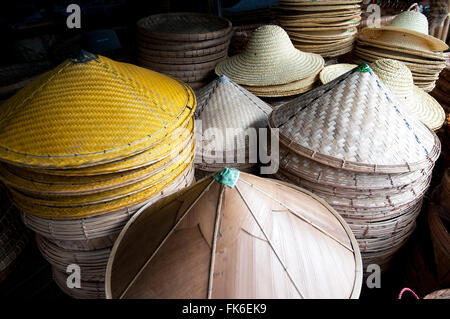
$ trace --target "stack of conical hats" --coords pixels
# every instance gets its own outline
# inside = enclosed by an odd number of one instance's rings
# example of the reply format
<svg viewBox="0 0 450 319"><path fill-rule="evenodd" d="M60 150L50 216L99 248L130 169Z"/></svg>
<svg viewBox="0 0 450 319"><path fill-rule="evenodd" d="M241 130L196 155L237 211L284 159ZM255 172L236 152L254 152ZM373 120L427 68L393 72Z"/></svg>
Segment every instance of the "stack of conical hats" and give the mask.
<svg viewBox="0 0 450 319"><path fill-rule="evenodd" d="M14 269L15 262L17 258L23 250L29 241L29 233L20 221L20 216L16 208L12 204L8 198L6 189L3 184L0 183L0 283L7 278L8 274Z"/></svg>
<svg viewBox="0 0 450 319"><path fill-rule="evenodd" d="M406 64L411 71L416 85L429 93L433 89L441 71L445 68L448 56L441 52L448 49L448 45L442 41L432 36L428 35L428 22L427 17L416 10L401 12L389 25L378 28L366 28L362 30L357 42L354 52L354 60L356 63L367 62L373 62L379 59L386 58L391 58L401 61Z"/></svg>
<svg viewBox="0 0 450 319"><path fill-rule="evenodd" d="M137 52L139 65L177 78L187 83L195 89L205 85L211 80L214 74L213 70L217 63L226 58L232 33L232 26L230 21L219 17L206 14L192 13L168 13L153 15L142 19L137 22Z"/></svg>
<svg viewBox="0 0 450 319"><path fill-rule="evenodd" d="M265 25L255 30L252 34L243 52L219 63L214 70L218 76L224 74L234 82L242 86L254 94L261 97L278 97L295 95L312 89L324 64L323 58L319 55L311 53L306 53L296 49L292 44L287 34L281 27L273 25Z"/></svg>
<svg viewBox="0 0 450 319"><path fill-rule="evenodd" d="M441 106L434 98L414 84L411 72L406 65L399 61L390 59L381 59L369 64L372 70L381 80L396 96L400 100L410 113L419 119L423 123L431 129L435 131L441 128L445 121L445 112ZM348 64L337 64L324 68L319 76L323 84L327 83L356 67L356 65Z"/></svg>
<svg viewBox="0 0 450 319"><path fill-rule="evenodd" d="M359 243L365 266L375 263L383 270L387 268L394 253L405 243L415 226L415 219L421 209L422 199L429 184L433 166L440 153L440 142L436 135L406 110L402 103L381 81L366 64L364 64L329 83L317 88L274 110L269 119L269 128L279 130L280 153L277 177L291 181L315 193L332 205L345 219L352 229Z"/></svg>
<svg viewBox="0 0 450 319"><path fill-rule="evenodd" d="M193 176L194 145L193 140L193 114L196 104L194 93L186 84L155 72L128 64L116 62L104 57L82 52L78 58L66 61L31 83L5 102L0 112L0 176L10 190L14 204L21 210L24 223L43 238L37 241L44 255L54 267L55 278L62 288L75 297L100 297L104 295L102 271L106 268L105 249L111 247L120 230L133 213L142 206L191 183ZM82 259L81 270L82 289L67 289L65 282L68 274L61 272L65 265L76 263ZM103 289L93 291L88 288L97 286Z"/></svg>
<svg viewBox="0 0 450 319"><path fill-rule="evenodd" d="M350 229L343 219L325 202L307 191L282 182L261 178L232 169L226 169L219 173L203 179L190 187L163 199L148 209L142 209L124 228L114 246L108 263L106 287L107 298L181 298L185 299L210 298L262 298L357 298L361 289L362 275L361 258L357 243Z"/></svg>
<svg viewBox="0 0 450 319"><path fill-rule="evenodd" d="M361 18L360 0L320 0L316 1L304 0L280 0L280 4L279 23L288 33L295 47L303 51L316 53L326 57L334 57L339 56L351 51L357 34L357 28L360 24Z"/></svg>
<svg viewBox="0 0 450 319"><path fill-rule="evenodd" d="M234 83L223 75L196 92L198 104L195 114L197 122L196 130L198 134L197 139L195 166L197 177L203 176L209 172L215 172L225 167L231 167L250 172L255 171L257 167L258 128L267 128L267 120L272 108L263 101L242 87Z"/></svg>

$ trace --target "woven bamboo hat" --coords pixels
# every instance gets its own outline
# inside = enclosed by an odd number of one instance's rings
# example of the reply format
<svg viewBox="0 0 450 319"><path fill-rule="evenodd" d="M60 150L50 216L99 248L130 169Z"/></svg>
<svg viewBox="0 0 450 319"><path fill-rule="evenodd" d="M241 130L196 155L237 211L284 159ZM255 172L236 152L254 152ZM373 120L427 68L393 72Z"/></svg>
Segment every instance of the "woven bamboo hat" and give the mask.
<svg viewBox="0 0 450 319"><path fill-rule="evenodd" d="M244 165L249 163L238 163L237 153L242 152L243 155L251 153L256 154L257 150L250 150L251 145L246 138L246 130L250 128L263 128L267 127L267 120L272 108L263 101L251 93L235 83L223 75L203 88L197 91L198 106L196 110L195 116L197 120L201 120L202 136L207 131L211 129L217 129L223 134L222 139L217 138L212 140L205 136L202 138L201 145L197 144L197 152L196 156L201 159L201 163L196 164L196 167L208 170L208 164L220 164L219 167L215 166L213 170L216 171L221 167L229 166L231 164L239 164ZM227 161L227 154L231 155L232 161ZM208 163L204 160L208 157ZM232 131L229 129L236 129Z"/></svg>
<svg viewBox="0 0 450 319"><path fill-rule="evenodd" d="M268 25L258 28L253 32L245 49L242 53L232 57L218 64L215 70L217 75L224 74L237 84L244 84L248 86L258 86L284 84L306 78L318 74L324 64L324 60L320 55L302 52L294 48L287 34L281 27L273 25Z"/></svg>
<svg viewBox="0 0 450 319"><path fill-rule="evenodd" d="M192 116L194 110L195 98L190 88L186 85L167 76L128 64L116 62L101 56L97 56L83 52L77 59L67 60L53 70L35 80L3 104L0 113L0 158L15 165L45 168L65 168L86 166L114 161L133 155L151 148Z"/></svg>
<svg viewBox="0 0 450 319"><path fill-rule="evenodd" d="M351 171L379 173L403 173L425 168L435 161L440 153L440 144L437 136L419 121L404 110L406 106L388 89L381 82L367 64L361 66L329 83L304 94L296 99L279 107L271 113L269 120L269 128L279 128L279 138L281 143L298 154L329 166Z"/></svg>
<svg viewBox="0 0 450 319"><path fill-rule="evenodd" d="M368 37L378 39L386 32L394 32L390 34L394 35L394 43L400 43L404 42L402 38L404 37L403 34L411 35L425 42L428 47L433 51L443 51L449 48L446 43L432 36L428 35L428 21L425 15L419 12L417 4L411 6L409 10L401 13L395 17L389 25L378 28L366 28L362 30L362 33ZM410 10L415 6L416 10Z"/></svg>
<svg viewBox="0 0 450 319"><path fill-rule="evenodd" d="M440 128L445 121L445 112L438 102L426 92L414 85L411 71L400 61L389 59L380 59L371 64L371 67L373 71L382 81L403 103L408 109L414 115L432 130L436 130Z"/></svg>
<svg viewBox="0 0 450 319"><path fill-rule="evenodd" d="M352 233L344 221L328 204L305 190L280 182L261 178L231 169L226 169L218 174L208 177L185 189L162 200L150 207L142 209L124 228L114 246L108 263L106 275L106 298L347 298L358 298L362 276L359 249ZM345 278L338 283L331 278ZM141 246L145 249L133 249Z"/></svg>

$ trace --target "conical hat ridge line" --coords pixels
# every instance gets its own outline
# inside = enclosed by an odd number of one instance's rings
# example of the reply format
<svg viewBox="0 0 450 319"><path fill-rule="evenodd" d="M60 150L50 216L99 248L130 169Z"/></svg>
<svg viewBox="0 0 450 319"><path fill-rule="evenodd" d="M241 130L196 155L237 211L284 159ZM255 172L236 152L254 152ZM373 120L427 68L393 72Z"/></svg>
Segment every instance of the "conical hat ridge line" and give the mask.
<svg viewBox="0 0 450 319"><path fill-rule="evenodd" d="M288 277L294 286L301 298L305 298L304 295L299 288L294 279L290 273L285 263L280 256L274 246L272 242L259 221L253 212L247 201L243 195L242 194L238 185L236 183L235 188L241 198L255 221L266 239L270 247L276 256L282 266ZM249 184L252 188L253 186L254 185Z"/></svg>
<svg viewBox="0 0 450 319"><path fill-rule="evenodd" d="M128 291L136 281L148 265L153 258L161 248L167 240L184 218L204 195L210 188L215 181L214 177L208 177L212 179L187 209L180 217L163 239L152 254L147 260L141 267L137 273L133 276L132 280L128 283L123 292L119 295L119 299L123 299L123 298ZM147 204L140 209L130 220L126 225L131 225L132 221L136 220L140 212L144 211L149 205ZM178 194L180 198L186 191L183 191ZM114 255L111 253L110 258ZM121 232L123 233L125 229ZM108 261L108 265L110 264Z"/></svg>

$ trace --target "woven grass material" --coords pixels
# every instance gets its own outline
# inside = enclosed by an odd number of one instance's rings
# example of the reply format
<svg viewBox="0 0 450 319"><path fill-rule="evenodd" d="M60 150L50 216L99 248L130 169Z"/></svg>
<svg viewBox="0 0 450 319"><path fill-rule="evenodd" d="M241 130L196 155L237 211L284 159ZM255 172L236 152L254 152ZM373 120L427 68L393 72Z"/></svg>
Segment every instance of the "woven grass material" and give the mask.
<svg viewBox="0 0 450 319"><path fill-rule="evenodd" d="M425 296L423 299L450 299L450 289L443 289L441 290L435 291Z"/></svg>
<svg viewBox="0 0 450 319"><path fill-rule="evenodd" d="M280 142L298 154L330 166L352 171L372 173L400 173L409 172L428 167L436 160L440 153L440 144L437 136L417 120L406 112L402 112L402 103L389 91L368 66L363 66L354 70L281 106L273 111L269 119L269 128L279 128Z"/></svg>
<svg viewBox="0 0 450 319"><path fill-rule="evenodd" d="M378 60L371 64L371 67L374 72L382 81L398 98L404 102L410 112L431 129L436 131L445 123L445 112L438 102L432 97L421 89L414 85L412 75L409 69L402 63L398 61L390 59L381 59L383 60Z"/></svg>
<svg viewBox="0 0 450 319"><path fill-rule="evenodd" d="M246 129L255 129L267 127L267 120L269 115L272 111L271 107L248 91L233 82L225 76L221 76L203 88L197 91L198 106L195 115L196 119L201 120L202 126L202 136L204 136L200 150L198 145L196 156L202 160L198 162L204 169L211 165L215 171L231 165L235 167L248 166L249 164L256 165L258 163L250 163L247 161L243 163L238 163L238 154L247 154L257 150L249 150L249 147L254 145L249 144L249 137L246 136ZM218 129L223 136L209 139L205 136L205 132L212 129ZM231 133L230 129L238 129Z"/></svg>
<svg viewBox="0 0 450 319"><path fill-rule="evenodd" d="M22 213L21 218L25 225L40 235L54 242L59 246L66 249L85 250L100 249L112 246L119 232L134 213L145 205L149 205L168 195L192 184L194 180L194 170L192 166L162 191L154 196L143 201L135 205L113 212L107 214L95 215L84 218L60 219L52 219L35 216Z"/></svg>
<svg viewBox="0 0 450 319"><path fill-rule="evenodd" d="M227 177L228 170L219 175L207 177L190 187L167 198L148 208L142 209L124 228L114 246L108 264L106 276L106 292L108 298L259 298L317 298L321 297L358 298L361 282L361 262L356 242L347 225L325 202L306 191L284 183L260 178L241 172L233 181L233 188L216 181ZM145 243L143 250L135 250L132 258L128 254L130 245L139 245ZM154 223L155 218L164 221L158 229L150 232L147 228ZM345 278L337 285L330 279L336 277ZM237 286L232 283L239 278L241 284ZM183 280L175 280L186 274L190 274ZM147 288L150 284L153 288L150 294Z"/></svg>
<svg viewBox="0 0 450 319"><path fill-rule="evenodd" d="M115 62L107 58L100 56L84 63L74 59L66 61L56 68L35 80L3 104L0 113L0 159L21 166L28 166L44 168L65 168L86 166L114 161L149 149L157 142L166 136L192 115L195 107L195 99L187 86L163 75L128 64Z"/></svg>
<svg viewBox="0 0 450 319"><path fill-rule="evenodd" d="M427 49L434 51L443 51L449 48L446 43L432 36L428 35L428 21L425 15L417 11L406 11L399 14L393 19L389 25L378 28L366 28L362 30L362 34L373 39L377 39L387 32L391 32L394 38L391 42L396 43L400 43L409 44L403 39L406 35L410 35L412 39L417 39L416 43L421 43L421 47Z"/></svg>
<svg viewBox="0 0 450 319"><path fill-rule="evenodd" d="M341 64L336 64L327 66L322 70L319 76L322 83L323 84L325 84L335 79L344 74L357 67L358 65L354 64L350 64L340 63Z"/></svg>
<svg viewBox="0 0 450 319"><path fill-rule="evenodd" d="M285 84L278 85L258 86L249 86L243 85L241 86L257 96L262 97L284 97L291 96L306 92L312 89L318 78L318 74L310 77L300 80L292 82Z"/></svg>
<svg viewBox="0 0 450 319"><path fill-rule="evenodd" d="M243 52L228 59L218 64L215 69L216 74L220 75L224 74L237 84L243 84L247 86L263 86L270 85L285 84L307 78L318 74L324 64L323 58L318 55L302 52L294 48L288 36L284 30L278 26L272 25L266 25L255 30L252 34Z"/></svg>
<svg viewBox="0 0 450 319"><path fill-rule="evenodd" d="M280 1L279 23L288 33L296 48L303 51L319 54L324 57L335 57L351 51L356 37L357 28L361 21L361 12L359 4L362 1L356 1L300 2Z"/></svg>

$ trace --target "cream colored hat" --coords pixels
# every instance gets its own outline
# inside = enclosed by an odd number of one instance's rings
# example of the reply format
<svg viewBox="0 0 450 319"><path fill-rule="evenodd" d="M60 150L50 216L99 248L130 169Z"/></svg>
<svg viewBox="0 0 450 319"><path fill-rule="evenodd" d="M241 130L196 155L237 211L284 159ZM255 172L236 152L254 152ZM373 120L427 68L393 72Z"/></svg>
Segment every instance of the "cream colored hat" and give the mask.
<svg viewBox="0 0 450 319"><path fill-rule="evenodd" d="M364 28L361 33L371 39L376 39L399 44L399 43L403 43L406 47L410 41L413 48L421 47L425 49L428 48L433 51L443 51L449 48L446 43L428 34L428 21L425 15L419 12L417 4L415 4L409 8L410 11L401 12L396 18L395 17L389 25L378 28ZM417 7L415 11L411 10L414 6Z"/></svg>
<svg viewBox="0 0 450 319"><path fill-rule="evenodd" d="M243 53L239 54L219 63L216 67L215 71L218 76L223 74L230 78L233 82L250 86L259 86L284 84L310 77L318 74L323 67L324 63L324 59L318 54L308 53L295 49L288 35L281 27L273 25L267 25L259 28L253 32Z"/></svg>
<svg viewBox="0 0 450 319"><path fill-rule="evenodd" d="M331 81L353 69L357 67L359 65L355 64L347 64L341 63L343 64L337 64L326 66L321 72L319 76L322 84L325 84Z"/></svg>
<svg viewBox="0 0 450 319"><path fill-rule="evenodd" d="M437 130L445 123L445 112L439 103L432 97L413 83L413 78L411 72L406 65L399 61L390 59L381 59L372 63L371 67L373 71L392 92L399 98L404 101L410 112L431 129L433 130Z"/></svg>

